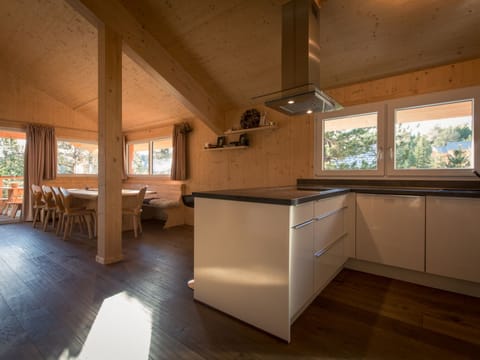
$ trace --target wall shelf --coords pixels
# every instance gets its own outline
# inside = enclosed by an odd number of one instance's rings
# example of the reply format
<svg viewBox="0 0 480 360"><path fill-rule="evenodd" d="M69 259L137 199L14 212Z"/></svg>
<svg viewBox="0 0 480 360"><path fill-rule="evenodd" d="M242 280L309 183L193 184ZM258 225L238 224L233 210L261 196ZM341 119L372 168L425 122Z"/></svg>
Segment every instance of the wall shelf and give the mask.
<svg viewBox="0 0 480 360"><path fill-rule="evenodd" d="M264 126L261 126L253 128L244 129L234 130L228 130L224 132L224 135L228 135L239 134L245 133L258 131L269 130L277 129L279 127L276 125L268 125Z"/></svg>
<svg viewBox="0 0 480 360"><path fill-rule="evenodd" d="M211 148L204 148L204 151L215 151L230 150L245 149L249 147L247 146L223 146L225 147Z"/></svg>
<svg viewBox="0 0 480 360"><path fill-rule="evenodd" d="M265 126L261 126L253 128L244 129L236 130L228 130L224 132L224 136L236 135L240 135L246 133L267 130L273 130L278 128L278 126L276 125L267 125ZM241 145L243 146L226 146L215 148L205 148L202 150L209 151L233 150L241 149L245 149L249 148L249 146L245 146Z"/></svg>

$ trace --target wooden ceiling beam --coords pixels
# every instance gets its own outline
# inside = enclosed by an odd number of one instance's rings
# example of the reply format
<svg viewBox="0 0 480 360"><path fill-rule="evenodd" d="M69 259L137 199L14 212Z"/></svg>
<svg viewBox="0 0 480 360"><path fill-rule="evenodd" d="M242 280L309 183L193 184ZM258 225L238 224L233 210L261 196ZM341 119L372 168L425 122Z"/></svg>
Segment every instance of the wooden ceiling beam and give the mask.
<svg viewBox="0 0 480 360"><path fill-rule="evenodd" d="M124 39L124 51L148 73L170 92L189 110L198 117L213 131L218 134L223 133L224 125L224 112L213 97L207 93L204 89L161 45L133 16L117 0L67 0L69 4L95 25L101 22L107 25L115 31Z"/></svg>

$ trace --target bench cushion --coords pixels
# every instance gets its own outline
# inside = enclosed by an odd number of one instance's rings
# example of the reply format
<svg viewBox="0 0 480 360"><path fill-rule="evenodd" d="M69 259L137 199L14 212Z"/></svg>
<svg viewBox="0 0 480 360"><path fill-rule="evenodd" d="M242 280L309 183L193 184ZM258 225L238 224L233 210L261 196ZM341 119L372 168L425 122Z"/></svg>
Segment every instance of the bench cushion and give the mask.
<svg viewBox="0 0 480 360"><path fill-rule="evenodd" d="M181 204L180 203L179 200L170 199L162 198L147 198L149 199L144 199L143 204L148 205L160 208L177 207Z"/></svg>

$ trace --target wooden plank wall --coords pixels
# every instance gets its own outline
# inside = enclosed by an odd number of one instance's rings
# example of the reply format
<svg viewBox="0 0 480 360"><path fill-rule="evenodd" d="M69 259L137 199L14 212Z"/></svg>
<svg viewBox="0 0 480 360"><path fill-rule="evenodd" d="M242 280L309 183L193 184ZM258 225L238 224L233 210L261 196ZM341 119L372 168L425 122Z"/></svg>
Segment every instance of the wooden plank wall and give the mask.
<svg viewBox="0 0 480 360"><path fill-rule="evenodd" d="M480 58L471 60L417 71L413 72L360 83L328 90L327 92L344 106L348 106L404 97L472 86L480 84Z"/></svg>
<svg viewBox="0 0 480 360"><path fill-rule="evenodd" d="M28 83L12 74L0 69L0 82L2 85L0 88L0 114L1 126L7 126L11 122L14 127L16 123L35 123L54 126L59 126L67 128L74 128L97 131L97 125L96 121L86 117L70 108L43 92L29 85Z"/></svg>

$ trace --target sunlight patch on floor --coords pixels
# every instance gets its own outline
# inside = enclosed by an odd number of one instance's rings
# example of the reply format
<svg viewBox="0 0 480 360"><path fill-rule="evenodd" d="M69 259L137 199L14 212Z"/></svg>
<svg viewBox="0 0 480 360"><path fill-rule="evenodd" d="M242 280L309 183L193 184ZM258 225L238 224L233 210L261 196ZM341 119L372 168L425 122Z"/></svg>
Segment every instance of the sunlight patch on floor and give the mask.
<svg viewBox="0 0 480 360"><path fill-rule="evenodd" d="M65 349L59 359L126 359L145 360L149 358L149 354L152 324L151 313L141 302L123 292L104 300L80 353L78 356L71 356L69 349Z"/></svg>

